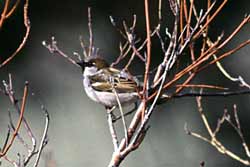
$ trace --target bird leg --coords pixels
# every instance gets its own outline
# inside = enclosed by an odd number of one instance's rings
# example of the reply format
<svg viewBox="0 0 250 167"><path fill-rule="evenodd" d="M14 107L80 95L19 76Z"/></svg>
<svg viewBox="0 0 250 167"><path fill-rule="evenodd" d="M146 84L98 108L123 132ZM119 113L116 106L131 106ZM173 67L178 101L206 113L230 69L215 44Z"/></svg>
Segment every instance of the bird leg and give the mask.
<svg viewBox="0 0 250 167"><path fill-rule="evenodd" d="M111 114L112 122L114 123L116 120L117 119L115 114L112 112L115 110L116 106L112 106L114 107L109 108L111 107L105 107L107 112L107 114ZM119 117L119 119L120 119L120 118Z"/></svg>

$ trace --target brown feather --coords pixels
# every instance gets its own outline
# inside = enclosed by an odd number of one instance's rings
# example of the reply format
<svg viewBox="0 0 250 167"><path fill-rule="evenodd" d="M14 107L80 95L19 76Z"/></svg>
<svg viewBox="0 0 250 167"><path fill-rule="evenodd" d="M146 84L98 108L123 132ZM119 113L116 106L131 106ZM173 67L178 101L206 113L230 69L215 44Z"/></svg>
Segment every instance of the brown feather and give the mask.
<svg viewBox="0 0 250 167"><path fill-rule="evenodd" d="M121 77L120 74L121 72L118 70L114 68L104 68L106 69L102 69L102 72L95 75L89 77L91 82L91 86L97 91L106 91L110 92L114 91L112 90L113 86L117 92L118 93L123 93L136 92L137 87L138 87L137 83L133 80L129 78Z"/></svg>

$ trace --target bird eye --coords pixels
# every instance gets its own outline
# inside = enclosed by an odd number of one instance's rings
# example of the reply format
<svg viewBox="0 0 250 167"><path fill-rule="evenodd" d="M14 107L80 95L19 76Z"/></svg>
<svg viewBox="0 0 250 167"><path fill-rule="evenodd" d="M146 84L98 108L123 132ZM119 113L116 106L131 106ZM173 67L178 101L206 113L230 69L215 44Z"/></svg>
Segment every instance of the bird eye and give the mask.
<svg viewBox="0 0 250 167"><path fill-rule="evenodd" d="M93 65L93 63L91 62L86 62L85 66L88 67L94 66Z"/></svg>

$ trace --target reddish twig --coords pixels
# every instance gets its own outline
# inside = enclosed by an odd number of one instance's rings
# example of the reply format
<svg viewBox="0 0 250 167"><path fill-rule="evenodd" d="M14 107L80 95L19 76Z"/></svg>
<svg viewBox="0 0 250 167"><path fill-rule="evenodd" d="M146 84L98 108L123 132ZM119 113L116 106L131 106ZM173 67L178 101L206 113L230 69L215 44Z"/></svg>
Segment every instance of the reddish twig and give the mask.
<svg viewBox="0 0 250 167"><path fill-rule="evenodd" d="M147 92L148 88L148 80L150 68L151 58L151 35L150 24L149 11L149 7L148 0L146 0L144 1L145 9L146 26L147 40L147 54L145 64L144 80L143 89L143 101L142 101L144 108L142 114L142 119L143 119L145 112L146 103L148 94Z"/></svg>
<svg viewBox="0 0 250 167"><path fill-rule="evenodd" d="M21 108L19 118L17 122L16 128L12 135L12 137L8 143L10 144L6 144L6 146L2 149L0 153L0 157L5 156L3 155L7 155L6 154L12 145L16 137L21 126L22 121L25 109L25 105L27 100L28 90L28 82L26 83L25 84L22 100Z"/></svg>
<svg viewBox="0 0 250 167"><path fill-rule="evenodd" d="M26 44L30 31L30 23L28 15L28 10L29 0L26 0L24 6L24 10L23 14L24 20L24 24L26 28L26 31L22 41L18 47L12 55L1 63L0 65L0 69L2 67L11 61L20 51L24 46Z"/></svg>

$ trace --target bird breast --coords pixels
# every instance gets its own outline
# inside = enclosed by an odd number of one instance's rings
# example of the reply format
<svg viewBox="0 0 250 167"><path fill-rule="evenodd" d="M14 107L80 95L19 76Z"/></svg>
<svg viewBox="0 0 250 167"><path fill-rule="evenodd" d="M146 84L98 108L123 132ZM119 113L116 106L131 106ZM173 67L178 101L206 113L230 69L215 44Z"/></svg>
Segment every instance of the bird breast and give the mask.
<svg viewBox="0 0 250 167"><path fill-rule="evenodd" d="M90 81L88 78L89 77L84 77L83 81L83 85L86 93L89 98L94 101L103 105L107 107L111 107L116 106L118 105L117 96L118 97L121 104L121 105L125 105L130 104L136 101L138 97L138 93L137 92L129 93L118 93L118 94L116 97L115 93L111 92L97 91L96 90L92 88Z"/></svg>

